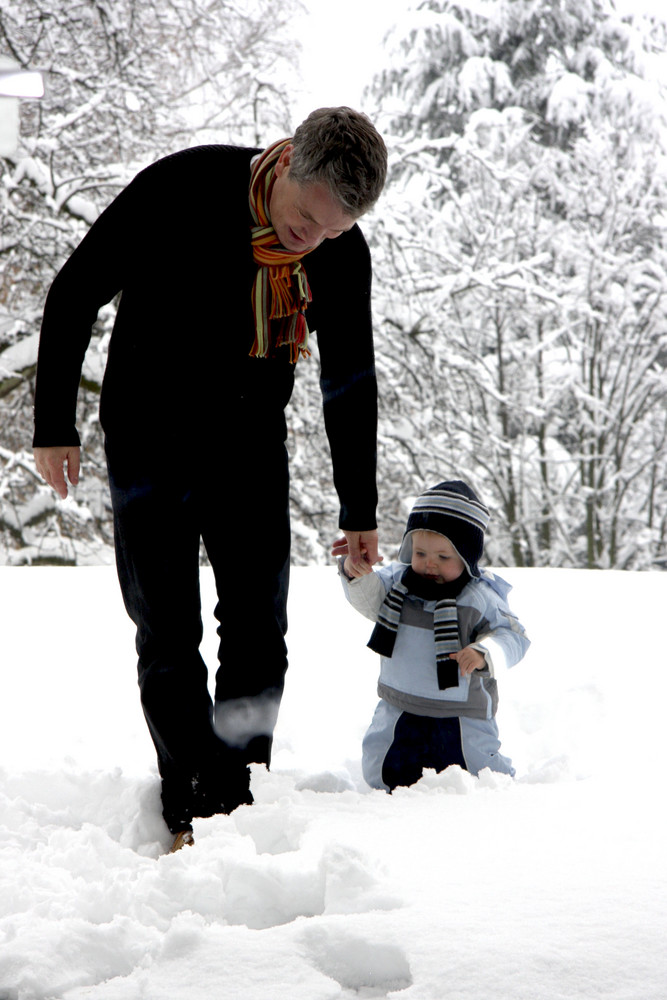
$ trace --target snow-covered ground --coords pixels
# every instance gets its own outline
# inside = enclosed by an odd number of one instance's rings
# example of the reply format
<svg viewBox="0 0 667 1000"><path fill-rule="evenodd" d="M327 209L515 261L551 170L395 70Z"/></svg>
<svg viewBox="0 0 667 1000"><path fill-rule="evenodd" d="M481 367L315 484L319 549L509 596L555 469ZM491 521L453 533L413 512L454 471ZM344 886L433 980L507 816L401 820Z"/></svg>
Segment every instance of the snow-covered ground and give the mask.
<svg viewBox="0 0 667 1000"><path fill-rule="evenodd" d="M253 770L254 806L195 824L196 845L170 857L162 854L170 839L162 823L153 753L139 708L132 638L111 568L0 568L0 1000L322 1000L387 997L405 1000L664 1000L667 995L667 854L665 850L664 649L658 628L667 607L667 575L555 570L503 570L514 586L512 603L534 642L527 658L501 679L500 736L518 771L516 780L484 773L477 780L455 768L390 796L366 789L359 775L360 741L375 704L376 656L365 648L370 626L345 604L333 567L294 570L291 600L291 672L279 724L272 772ZM210 575L204 574L206 611L213 605ZM215 636L207 634L206 655L214 662Z"/></svg>

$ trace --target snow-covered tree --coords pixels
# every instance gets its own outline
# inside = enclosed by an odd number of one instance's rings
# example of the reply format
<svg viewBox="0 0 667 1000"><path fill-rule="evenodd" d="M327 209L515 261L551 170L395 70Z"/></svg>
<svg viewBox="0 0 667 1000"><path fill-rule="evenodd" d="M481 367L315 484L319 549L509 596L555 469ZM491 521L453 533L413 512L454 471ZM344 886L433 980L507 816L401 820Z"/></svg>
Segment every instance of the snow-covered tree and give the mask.
<svg viewBox="0 0 667 1000"><path fill-rule="evenodd" d="M498 563L646 567L664 562L667 476L664 433L667 398L667 173L664 93L653 75L666 38L662 18L618 14L610 0L546 2L542 0L426 0L404 17L373 91L390 133L392 177L374 233L382 395L381 456L383 505L393 538L405 517L404 498L444 476L467 477L495 512L488 555Z"/></svg>
<svg viewBox="0 0 667 1000"><path fill-rule="evenodd" d="M212 141L251 143L289 133L288 81L293 74L294 43L289 30L289 19L300 6L297 0L250 0L241 5L232 0L86 0L65 4L57 0L5 0L0 6L0 50L22 67L42 70L47 84L44 100L22 103L21 142L15 155L0 160L0 432L0 559L86 561L110 555L111 534L97 405L112 310L102 310L88 354L80 396L79 419L86 466L76 502L59 503L36 476L30 453L33 378L42 306L50 281L102 209L142 166L183 146Z"/></svg>

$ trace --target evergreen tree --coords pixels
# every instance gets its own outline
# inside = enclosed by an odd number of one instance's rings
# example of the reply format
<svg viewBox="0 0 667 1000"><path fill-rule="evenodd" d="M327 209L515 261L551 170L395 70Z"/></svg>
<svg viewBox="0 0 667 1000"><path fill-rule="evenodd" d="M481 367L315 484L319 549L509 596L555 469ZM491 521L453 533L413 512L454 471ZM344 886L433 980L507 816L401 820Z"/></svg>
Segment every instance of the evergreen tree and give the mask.
<svg viewBox="0 0 667 1000"><path fill-rule="evenodd" d="M661 18L620 17L608 0L469 2L427 0L404 17L373 92L392 133L392 177L374 233L381 372L383 503L394 538L404 517L403 498L446 476L467 477L496 512L488 555L497 563L644 568L664 562L667 477L665 446L667 299L665 109L662 90L652 76L666 38Z"/></svg>

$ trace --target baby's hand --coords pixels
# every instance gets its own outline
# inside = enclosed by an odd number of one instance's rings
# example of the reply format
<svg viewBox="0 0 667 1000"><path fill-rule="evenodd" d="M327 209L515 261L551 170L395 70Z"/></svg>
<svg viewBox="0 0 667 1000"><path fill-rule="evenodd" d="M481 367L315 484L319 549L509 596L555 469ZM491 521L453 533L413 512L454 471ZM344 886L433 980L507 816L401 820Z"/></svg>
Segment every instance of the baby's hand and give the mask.
<svg viewBox="0 0 667 1000"><path fill-rule="evenodd" d="M353 561L350 556L347 556L343 565L344 572L348 578L359 578L372 572L372 566L364 559L354 562Z"/></svg>
<svg viewBox="0 0 667 1000"><path fill-rule="evenodd" d="M458 663L462 676L470 674L477 669L482 669L485 665L485 659L482 653L478 650L469 646L457 652L450 653L450 658L456 660Z"/></svg>

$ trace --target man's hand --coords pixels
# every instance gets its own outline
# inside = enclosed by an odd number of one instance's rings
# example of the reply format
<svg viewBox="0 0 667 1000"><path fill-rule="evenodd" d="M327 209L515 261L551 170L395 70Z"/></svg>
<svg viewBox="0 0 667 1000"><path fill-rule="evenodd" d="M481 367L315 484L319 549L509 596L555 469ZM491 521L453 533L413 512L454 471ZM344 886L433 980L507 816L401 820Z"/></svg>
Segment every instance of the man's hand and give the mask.
<svg viewBox="0 0 667 1000"><path fill-rule="evenodd" d="M33 450L37 471L63 500L68 496L68 489L63 467L67 466L67 477L72 485L77 485L79 481L80 465L80 448L76 446L55 446L51 447L38 447Z"/></svg>
<svg viewBox="0 0 667 1000"><path fill-rule="evenodd" d="M378 554L378 534L376 529L365 531L352 531L344 529L344 537L336 539L332 547L331 553L333 557L346 556L346 567L351 569L350 575L357 576L366 575L374 564L382 561Z"/></svg>
<svg viewBox="0 0 667 1000"><path fill-rule="evenodd" d="M343 557L347 556L349 553L349 549L347 539L343 536L335 540L332 545L331 554L334 558Z"/></svg>

